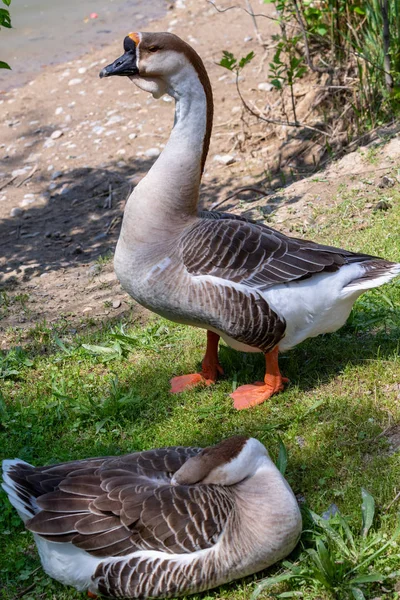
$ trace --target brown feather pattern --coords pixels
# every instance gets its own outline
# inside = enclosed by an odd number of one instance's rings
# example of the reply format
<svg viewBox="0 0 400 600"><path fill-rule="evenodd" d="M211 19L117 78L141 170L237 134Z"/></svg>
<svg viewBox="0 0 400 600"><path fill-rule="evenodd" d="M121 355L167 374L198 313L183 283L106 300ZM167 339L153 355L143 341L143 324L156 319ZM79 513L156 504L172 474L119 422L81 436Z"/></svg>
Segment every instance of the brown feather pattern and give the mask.
<svg viewBox="0 0 400 600"><path fill-rule="evenodd" d="M181 238L181 253L187 271L193 275L208 275L263 290L277 284L305 278L324 271L335 271L345 264L370 260L374 257L319 244L310 241L288 237L281 233L262 224L256 223L238 216L224 213L202 211L200 220Z"/></svg>
<svg viewBox="0 0 400 600"><path fill-rule="evenodd" d="M42 561L47 572L56 579L67 583L63 556L66 560L66 570L72 571L70 583L79 589L87 589L114 598L159 598L199 592L259 570L284 556L294 547L300 532L301 522L294 496L290 491L258 442L242 436L234 436L213 447L205 448L168 448L113 458L95 459L39 468L16 462L7 468L7 477L17 483L13 489L24 503L27 497L31 515L36 505L36 515L26 522L26 528L50 542L59 542L56 550L41 543ZM254 456L262 460L263 469L256 459L254 475L238 470L239 481L230 485L204 484L190 473L199 462L206 462L206 468L197 470L208 475L234 460L246 448L250 442L249 466ZM50 481L56 482L52 491L46 491ZM34 488L37 495L28 498ZM88 559L88 555L97 558L97 562ZM83 553L72 551L73 545ZM190 479L201 483L189 484ZM67 563L73 555L75 562ZM253 514L260 509L257 519Z"/></svg>
<svg viewBox="0 0 400 600"><path fill-rule="evenodd" d="M170 481L173 474L190 458L198 455L201 449L175 447L137 453L118 458L90 459L49 467L36 468L21 464L15 466L10 474L21 490L21 499L33 494L40 510L26 525L29 530L49 540L64 542L68 541L94 556L105 557L119 556L142 550L156 550L171 553L187 553L211 547L219 536L232 509L233 501L229 491L222 487L201 485L195 486L179 485L171 486ZM49 481L53 482L53 489L49 491ZM210 509L205 512L203 506Z"/></svg>

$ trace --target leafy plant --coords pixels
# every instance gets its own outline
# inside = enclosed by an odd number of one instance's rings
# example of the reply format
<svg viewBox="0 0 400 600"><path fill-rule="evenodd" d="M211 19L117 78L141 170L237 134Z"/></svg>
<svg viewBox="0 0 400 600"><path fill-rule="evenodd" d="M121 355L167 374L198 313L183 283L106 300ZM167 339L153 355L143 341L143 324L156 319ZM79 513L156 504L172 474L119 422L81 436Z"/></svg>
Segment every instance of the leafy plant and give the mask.
<svg viewBox="0 0 400 600"><path fill-rule="evenodd" d="M384 551L395 545L400 535L400 522L390 538L379 532L371 532L375 511L375 501L371 494L362 488L361 520L362 525L360 534L354 533L346 520L337 509L335 516L327 520L312 511L306 510L304 515L309 519L312 528L304 533L311 536L312 547L305 548L296 562L292 563L284 561L285 572L267 578L258 584L252 596L252 600L258 598L261 593L266 590L271 594L271 589L278 584L291 584L311 585L321 592L321 588L330 593L331 597L343 600L352 598L356 600L365 600L365 588L377 583L392 580L400 575L400 571L379 572L376 565ZM295 597L298 591L275 593L276 598Z"/></svg>
<svg viewBox="0 0 400 600"><path fill-rule="evenodd" d="M279 451L276 465L279 470L283 476L285 475L288 459L287 449L286 448L281 438L279 436Z"/></svg>
<svg viewBox="0 0 400 600"><path fill-rule="evenodd" d="M292 110L295 122L297 122L297 119L293 86L297 79L300 79L307 71L303 58L296 55L296 48L301 36L295 36L289 38L285 37L278 42L277 49L272 60L269 64L270 68L270 81L273 86L281 92L287 84L289 86L292 106Z"/></svg>
<svg viewBox="0 0 400 600"><path fill-rule="evenodd" d="M21 371L24 367L33 367L33 361L29 358L24 350L19 346L17 346L5 354L0 354L0 379L4 379L8 378L17 377L20 375Z"/></svg>
<svg viewBox="0 0 400 600"><path fill-rule="evenodd" d="M135 348L144 348L157 350L160 339L166 336L169 332L168 327L151 324L138 335L129 335L125 333L123 326L117 327L110 332L110 342L106 345L82 344L82 347L90 353L95 355L104 362L106 362L127 356Z"/></svg>
<svg viewBox="0 0 400 600"><path fill-rule="evenodd" d="M0 8L0 28L3 27L10 28L12 27L11 23L11 19L9 10L4 8ZM11 69L11 67L5 62L4 61L0 61L0 68L7 69ZM7 8L10 4L12 0L2 0L3 4L7 6Z"/></svg>
<svg viewBox="0 0 400 600"><path fill-rule="evenodd" d="M218 64L223 67L229 70L238 74L245 66L251 62L255 55L253 51L243 57L239 61L232 53L227 51L223 51L223 56Z"/></svg>

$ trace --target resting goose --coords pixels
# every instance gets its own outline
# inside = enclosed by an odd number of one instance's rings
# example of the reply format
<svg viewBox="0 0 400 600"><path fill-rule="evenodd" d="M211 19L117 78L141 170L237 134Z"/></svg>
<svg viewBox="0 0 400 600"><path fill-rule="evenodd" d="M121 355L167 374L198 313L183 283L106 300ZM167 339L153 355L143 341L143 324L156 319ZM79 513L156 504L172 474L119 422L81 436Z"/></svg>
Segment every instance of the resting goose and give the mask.
<svg viewBox="0 0 400 600"><path fill-rule="evenodd" d="M271 228L228 213L198 211L199 187L209 146L213 114L212 90L204 65L194 49L171 33L131 33L124 40L125 54L101 71L100 76L126 75L140 88L158 98L164 94L172 96L176 103L174 127L163 151L148 173L135 188L127 203L115 256L115 271L123 287L139 303L170 320L207 329L207 346L201 373L172 378L172 392L178 392L202 382L212 384L223 370L218 360L218 344L221 336L229 346L242 351L263 352L266 358L266 371L263 383L241 386L232 394L235 408L240 409L259 404L284 388L285 379L278 369L278 350L286 351L309 337L338 330L345 322L357 297L365 291L388 282L400 272L400 265L378 258L289 237Z"/></svg>
<svg viewBox="0 0 400 600"><path fill-rule="evenodd" d="M44 569L50 576L64 584L110 597L139 598L160 598L199 592L256 572L269 566L289 554L297 543L301 532L301 516L293 492L270 458L266 449L257 439L241 436L235 436L209 448L175 447L139 452L119 457L93 458L44 467L34 467L19 459L3 461L3 487L29 530L33 532Z"/></svg>

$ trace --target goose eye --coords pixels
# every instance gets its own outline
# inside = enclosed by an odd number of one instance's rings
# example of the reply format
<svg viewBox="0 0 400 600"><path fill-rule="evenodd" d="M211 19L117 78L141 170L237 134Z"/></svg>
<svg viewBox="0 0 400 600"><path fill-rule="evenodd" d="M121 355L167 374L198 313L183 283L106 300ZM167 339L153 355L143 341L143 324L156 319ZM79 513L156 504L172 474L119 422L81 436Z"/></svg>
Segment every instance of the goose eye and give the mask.
<svg viewBox="0 0 400 600"><path fill-rule="evenodd" d="M153 45L151 46L147 49L151 52L155 52L159 50L159 48L157 46Z"/></svg>

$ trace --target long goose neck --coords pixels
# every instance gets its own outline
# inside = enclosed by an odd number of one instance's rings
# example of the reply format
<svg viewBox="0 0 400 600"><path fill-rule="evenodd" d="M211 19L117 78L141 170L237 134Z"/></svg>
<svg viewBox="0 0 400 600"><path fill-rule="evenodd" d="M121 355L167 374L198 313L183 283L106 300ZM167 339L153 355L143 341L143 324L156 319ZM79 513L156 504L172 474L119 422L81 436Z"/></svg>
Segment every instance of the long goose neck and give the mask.
<svg viewBox="0 0 400 600"><path fill-rule="evenodd" d="M185 65L175 76L171 76L169 84L169 93L176 101L174 125L168 141L163 151L146 176L140 182L128 202L125 214L126 225L132 227L145 220L158 229L161 226L168 229L168 222L175 227L186 222L197 213L200 181L209 146L212 126L213 110L212 92L210 82L202 62L198 58L198 63L194 64L185 57Z"/></svg>
<svg viewBox="0 0 400 600"><path fill-rule="evenodd" d="M255 572L254 565L254 556L258 557L261 569L286 555L294 547L301 530L301 519L297 503L292 491L287 483L269 459L254 475L237 486L235 490L237 506L237 522L233 522L232 526L227 534L227 545L232 558L234 553L232 549L239 548L241 552L236 557L243 573ZM251 572L246 557L252 557L253 562L250 563Z"/></svg>

